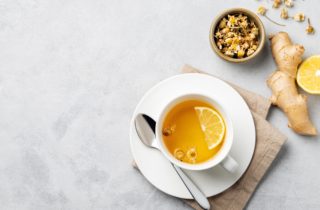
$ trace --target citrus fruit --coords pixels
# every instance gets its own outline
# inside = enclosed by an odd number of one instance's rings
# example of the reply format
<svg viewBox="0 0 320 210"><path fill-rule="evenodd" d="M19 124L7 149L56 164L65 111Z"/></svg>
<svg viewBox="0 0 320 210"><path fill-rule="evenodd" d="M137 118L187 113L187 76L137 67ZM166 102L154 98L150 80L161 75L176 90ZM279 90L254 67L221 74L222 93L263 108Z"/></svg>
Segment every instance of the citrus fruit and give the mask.
<svg viewBox="0 0 320 210"><path fill-rule="evenodd" d="M225 133L225 126L224 121L220 114L214 110L208 107L194 107L195 110L200 123L201 129L205 136L205 140L207 144L209 149L212 149L219 145L222 141L224 137Z"/></svg>
<svg viewBox="0 0 320 210"><path fill-rule="evenodd" d="M308 58L304 61L302 63L299 67L297 75L297 82L300 87L307 92L313 94L320 94L320 55L315 55L317 56L312 56Z"/></svg>

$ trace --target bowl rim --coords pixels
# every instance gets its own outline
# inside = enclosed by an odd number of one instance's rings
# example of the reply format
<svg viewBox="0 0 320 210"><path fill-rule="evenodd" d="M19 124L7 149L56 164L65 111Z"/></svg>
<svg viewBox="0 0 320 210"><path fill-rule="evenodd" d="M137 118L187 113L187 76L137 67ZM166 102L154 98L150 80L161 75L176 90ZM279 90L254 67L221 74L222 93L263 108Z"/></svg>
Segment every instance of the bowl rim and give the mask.
<svg viewBox="0 0 320 210"><path fill-rule="evenodd" d="M260 18L253 12L247 9L243 8L230 8L224 10L215 17L211 24L209 36L210 42L211 47L220 58L222 58L227 61L236 63L240 63L248 61L252 59L258 55L262 50L265 44L266 37L265 33L265 29L263 24ZM259 29L259 36L260 42L258 47L256 51L251 55L247 57L243 58L232 58L223 54L218 48L214 39L213 35L219 21L224 17L229 14L233 14L236 13L242 13L246 15L254 21Z"/></svg>

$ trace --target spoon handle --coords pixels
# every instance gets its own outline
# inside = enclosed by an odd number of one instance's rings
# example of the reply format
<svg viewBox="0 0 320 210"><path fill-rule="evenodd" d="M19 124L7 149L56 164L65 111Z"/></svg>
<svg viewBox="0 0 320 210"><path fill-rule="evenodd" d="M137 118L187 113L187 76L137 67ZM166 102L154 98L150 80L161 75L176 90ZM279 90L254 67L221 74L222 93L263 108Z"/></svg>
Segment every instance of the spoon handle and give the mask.
<svg viewBox="0 0 320 210"><path fill-rule="evenodd" d="M210 204L207 198L193 182L182 170L182 169L177 166L173 164L172 164L175 170L181 179L188 190L200 207L206 210L210 210Z"/></svg>

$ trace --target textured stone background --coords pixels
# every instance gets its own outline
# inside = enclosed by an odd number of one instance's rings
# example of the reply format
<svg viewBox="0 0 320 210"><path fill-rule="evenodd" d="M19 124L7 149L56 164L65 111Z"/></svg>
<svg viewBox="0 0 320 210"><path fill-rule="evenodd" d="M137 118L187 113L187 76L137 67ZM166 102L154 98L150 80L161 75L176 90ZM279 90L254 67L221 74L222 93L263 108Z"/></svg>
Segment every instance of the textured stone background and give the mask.
<svg viewBox="0 0 320 210"><path fill-rule="evenodd" d="M211 21L222 9L240 6L254 10L261 4L270 6L272 1L234 0L213 1L209 0L163 0L159 1L141 0L53 0L49 1L31 0L0 0L0 209L9 209L47 210L54 209L141 209L190 209L185 204L158 191L130 166L132 158L129 146L129 122L135 106L145 92L159 81L175 74L185 62L255 91L265 96L271 95L264 81L275 68L268 46L258 59L251 63L239 65L230 64L219 59L210 48L208 40L208 32ZM320 146L319 137L309 138L296 135L286 125L286 118L279 110L273 110L269 118L271 122L288 136L289 140L249 203L248 209L320 209L319 193L320 189ZM306 55L319 54L320 32L320 23L319 2L315 0L297 0L295 8L289 11L304 11L310 18L318 31L313 37L304 34L305 24L287 21L287 27L279 27L262 18L268 34L281 30L286 30L291 34L294 41L304 44L306 48ZM309 96L309 104L313 120L320 131L320 115L319 111L320 97ZM268 15L281 22L278 11L272 9Z"/></svg>

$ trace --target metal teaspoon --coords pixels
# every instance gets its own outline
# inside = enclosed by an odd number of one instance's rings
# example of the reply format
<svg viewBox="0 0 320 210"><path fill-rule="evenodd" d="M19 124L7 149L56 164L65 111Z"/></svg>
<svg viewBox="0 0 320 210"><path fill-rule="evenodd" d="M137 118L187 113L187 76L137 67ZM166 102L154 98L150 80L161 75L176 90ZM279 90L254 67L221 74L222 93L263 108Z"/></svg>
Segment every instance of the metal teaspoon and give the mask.
<svg viewBox="0 0 320 210"><path fill-rule="evenodd" d="M135 119L135 127L138 135L141 141L147 146L151 148L159 149L156 143L155 134L155 128L156 122L152 118L147 115L143 114L138 114ZM201 191L193 182L182 170L182 169L175 165L171 163L173 167L190 193L201 208L208 210L210 209L210 204L208 200L204 194Z"/></svg>

